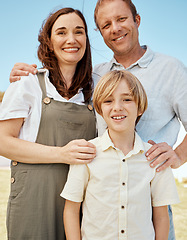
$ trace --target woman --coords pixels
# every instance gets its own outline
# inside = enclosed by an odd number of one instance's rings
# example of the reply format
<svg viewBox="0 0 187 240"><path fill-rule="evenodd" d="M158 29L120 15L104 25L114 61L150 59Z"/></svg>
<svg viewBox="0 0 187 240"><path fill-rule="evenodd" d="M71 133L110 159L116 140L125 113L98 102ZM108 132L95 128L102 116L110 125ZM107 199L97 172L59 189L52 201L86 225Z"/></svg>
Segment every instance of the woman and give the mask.
<svg viewBox="0 0 187 240"><path fill-rule="evenodd" d="M64 201L60 196L63 186L66 181L68 170L68 164L77 164L89 162L95 157L95 147L90 143L85 141L95 137L95 118L90 101L92 92L91 63L91 55L86 23L82 13L71 8L64 8L50 15L41 29L38 37L40 44L38 50L38 57L45 69L40 70L37 75L30 75L17 82L10 85L3 99L0 116L0 130L2 139L0 149L0 155L4 156L13 160L11 166L11 191L8 204L7 221L8 239L30 240L43 239L56 240L65 239L63 224L63 213ZM70 141L74 139L80 139L78 140Z"/></svg>

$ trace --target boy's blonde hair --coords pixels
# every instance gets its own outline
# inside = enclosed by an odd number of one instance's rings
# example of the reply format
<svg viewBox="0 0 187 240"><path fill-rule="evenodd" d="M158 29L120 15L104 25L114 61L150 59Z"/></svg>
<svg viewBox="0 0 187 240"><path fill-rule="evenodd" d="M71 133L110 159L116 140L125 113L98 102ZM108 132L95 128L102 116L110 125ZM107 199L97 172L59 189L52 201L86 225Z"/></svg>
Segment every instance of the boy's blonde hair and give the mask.
<svg viewBox="0 0 187 240"><path fill-rule="evenodd" d="M141 115L144 113L147 108L148 105L147 98L145 91L141 83L140 82L134 75L127 71L123 70L115 70L110 72L109 72L102 77L96 86L96 87L93 94L93 104L96 111L101 115L102 115L101 105L105 100L107 98L112 94L117 87L120 82L120 81L125 80L130 90L131 94L131 95L134 99L134 100L138 107L138 114L137 118L136 123L140 120Z"/></svg>

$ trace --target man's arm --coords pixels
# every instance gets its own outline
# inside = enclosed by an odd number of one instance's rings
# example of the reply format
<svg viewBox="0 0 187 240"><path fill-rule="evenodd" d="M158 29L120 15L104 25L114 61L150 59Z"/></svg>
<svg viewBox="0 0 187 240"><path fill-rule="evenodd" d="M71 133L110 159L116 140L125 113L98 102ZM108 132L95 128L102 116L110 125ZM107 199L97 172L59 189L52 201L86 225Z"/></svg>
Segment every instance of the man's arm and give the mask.
<svg viewBox="0 0 187 240"><path fill-rule="evenodd" d="M31 73L35 75L37 72L37 65L35 64L31 64L31 65L24 63L16 63L12 69L10 75L9 80L11 83L17 81L21 79L21 76L26 76L30 74L28 73Z"/></svg>
<svg viewBox="0 0 187 240"><path fill-rule="evenodd" d="M64 213L63 218L64 216L64 226L66 235L66 239L69 240L79 240L83 239L81 237L80 220L80 209L81 203L69 201L70 200L66 200L65 204Z"/></svg>
<svg viewBox="0 0 187 240"><path fill-rule="evenodd" d="M157 168L157 171L161 171L170 166L175 169L176 168L180 167L182 165L187 162L187 134L184 139L180 145L174 150L173 150L171 146L170 146L166 143L165 142L156 144L155 142L150 140L149 143L151 143L153 146L146 152L146 156L148 161L152 161L154 162L151 162L150 166L153 167L157 166L159 164L163 164ZM155 158L156 158L154 161L153 160Z"/></svg>
<svg viewBox="0 0 187 240"><path fill-rule="evenodd" d="M155 240L168 240L169 230L169 222L168 207L166 206L163 206L159 207L153 207L153 223L155 231Z"/></svg>

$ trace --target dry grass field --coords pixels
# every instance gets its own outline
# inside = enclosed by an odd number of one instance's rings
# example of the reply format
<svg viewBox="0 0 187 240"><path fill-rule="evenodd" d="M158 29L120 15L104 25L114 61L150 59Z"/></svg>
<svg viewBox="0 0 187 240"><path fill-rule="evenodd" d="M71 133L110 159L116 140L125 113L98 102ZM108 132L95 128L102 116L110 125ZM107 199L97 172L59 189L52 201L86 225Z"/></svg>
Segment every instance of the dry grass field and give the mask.
<svg viewBox="0 0 187 240"><path fill-rule="evenodd" d="M186 228L187 224L187 187L183 187L186 185L177 182L177 184L179 195L181 201L180 204L175 205L172 207L173 211L174 218L174 222L176 234L176 239L179 240L187 240L187 232ZM1 240L5 240L7 239L6 234L6 210L7 200L9 192L10 172L9 170L5 169L0 169L0 238ZM185 184L187 185L187 181Z"/></svg>

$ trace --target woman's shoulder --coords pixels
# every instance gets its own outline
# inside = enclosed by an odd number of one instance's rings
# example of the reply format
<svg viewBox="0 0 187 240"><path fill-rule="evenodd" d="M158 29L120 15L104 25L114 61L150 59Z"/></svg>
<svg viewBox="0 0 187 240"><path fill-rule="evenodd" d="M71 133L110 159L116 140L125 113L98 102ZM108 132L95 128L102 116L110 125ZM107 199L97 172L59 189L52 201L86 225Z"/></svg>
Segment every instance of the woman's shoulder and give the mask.
<svg viewBox="0 0 187 240"><path fill-rule="evenodd" d="M42 92L41 94L41 89L39 84L38 79L36 75L29 74L28 76L23 76L22 75L21 80L11 83L8 88L5 92L3 99L3 102L18 101L24 101L24 99L26 100L35 98L39 97L40 99Z"/></svg>

